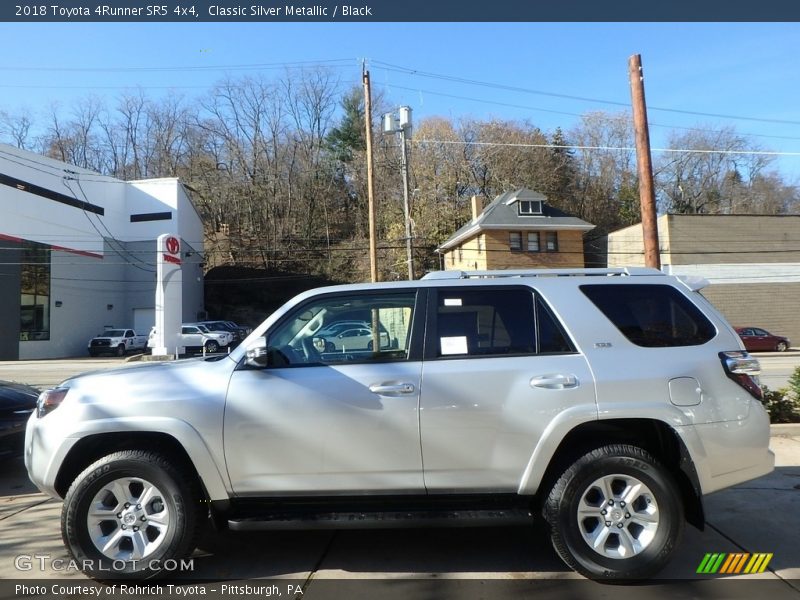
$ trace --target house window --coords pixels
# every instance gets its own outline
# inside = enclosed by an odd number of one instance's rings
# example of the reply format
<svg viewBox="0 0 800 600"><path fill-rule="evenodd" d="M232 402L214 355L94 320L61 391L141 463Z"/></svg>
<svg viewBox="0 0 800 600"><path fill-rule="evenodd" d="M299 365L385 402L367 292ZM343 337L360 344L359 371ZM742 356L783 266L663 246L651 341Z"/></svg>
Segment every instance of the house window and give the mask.
<svg viewBox="0 0 800 600"><path fill-rule="evenodd" d="M513 252L522 250L522 237L520 232L509 232L509 246L511 251Z"/></svg>
<svg viewBox="0 0 800 600"><path fill-rule="evenodd" d="M527 235L527 250L530 252L540 252L539 232L529 232Z"/></svg>
<svg viewBox="0 0 800 600"><path fill-rule="evenodd" d="M519 200L518 205L519 215L542 215L542 202L535 200Z"/></svg>
<svg viewBox="0 0 800 600"><path fill-rule="evenodd" d="M22 247L20 320L20 341L50 340L50 250L47 246L32 242L24 242Z"/></svg>
<svg viewBox="0 0 800 600"><path fill-rule="evenodd" d="M554 231L550 232L546 232L546 248L545 246L547 252L557 252L559 248L558 247L558 241L557 232Z"/></svg>

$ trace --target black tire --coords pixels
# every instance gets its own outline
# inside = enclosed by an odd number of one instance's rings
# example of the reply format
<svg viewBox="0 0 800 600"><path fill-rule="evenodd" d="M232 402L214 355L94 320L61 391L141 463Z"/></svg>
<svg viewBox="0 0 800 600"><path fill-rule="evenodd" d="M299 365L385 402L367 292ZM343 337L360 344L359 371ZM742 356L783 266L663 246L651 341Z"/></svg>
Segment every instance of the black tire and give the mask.
<svg viewBox="0 0 800 600"><path fill-rule="evenodd" d="M776 347L776 351L781 352L785 352L788 348L788 344L782 341L778 343Z"/></svg>
<svg viewBox="0 0 800 600"><path fill-rule="evenodd" d="M126 353L126 349L124 345L120 344L121 345L118 345L115 352L116 356L121 357L125 355Z"/></svg>
<svg viewBox="0 0 800 600"><path fill-rule="evenodd" d="M165 567L175 574L170 561L183 559L193 551L200 535L199 518L208 513L201 511L199 485L192 477L186 477L185 469L179 470L168 456L155 452L140 450L126 450L113 453L94 462L75 479L66 495L62 510L61 526L63 541L70 555L88 576L100 580L127 579L146 579L159 576ZM131 537L116 544L115 552L125 551L128 547L133 548L133 524L122 535L123 523L129 522L114 512L114 506L123 502L112 496L107 509L109 518L104 520L92 530L88 522L88 511L104 488L116 481L123 482L133 478L140 479L156 488L160 493L150 497L155 499L149 506L160 501L151 512L166 511L168 524L163 532L149 525L142 525L137 517L133 523L141 526L141 534L158 541L153 552L136 561L119 554L115 558L101 552L92 540L92 535L104 533L106 526L110 531L107 536L119 535L121 541L127 534ZM122 488L130 494L136 492L135 482ZM147 521L147 506L140 520ZM130 506L131 513L139 506Z"/></svg>
<svg viewBox="0 0 800 600"><path fill-rule="evenodd" d="M680 541L684 525L683 505L676 484L667 470L653 457L641 448L628 445L610 445L593 450L575 461L559 478L550 491L543 507L543 515L549 527L554 548L568 566L590 579L617 581L632 581L650 578L665 566ZM590 516L580 521L577 514L579 505L584 498L592 500L592 493L598 494L597 507L605 507L604 494L592 485L605 476L617 483L616 475L623 484L629 476L648 487L652 498L639 497L644 504L635 509L614 507L614 518L619 520L602 522ZM643 533L636 521L628 521L636 509L649 510L651 501L655 503L658 519L656 527L647 543L641 542L644 548L628 557L608 556L622 549L622 535L629 539ZM600 553L590 546L584 535L593 535L595 526L609 531ZM611 513L602 513L610 515L599 519L611 519ZM616 532L615 525L624 531ZM617 549L612 545L616 537Z"/></svg>
<svg viewBox="0 0 800 600"><path fill-rule="evenodd" d="M97 357L98 356L98 352L90 350L89 352L89 356L93 358Z"/></svg>
<svg viewBox="0 0 800 600"><path fill-rule="evenodd" d="M207 353L215 353L219 351L219 345L216 341L212 340L210 340L205 343L205 349Z"/></svg>
<svg viewBox="0 0 800 600"><path fill-rule="evenodd" d="M367 345L367 349L368 351L372 351L374 347L373 341L369 341Z"/></svg>

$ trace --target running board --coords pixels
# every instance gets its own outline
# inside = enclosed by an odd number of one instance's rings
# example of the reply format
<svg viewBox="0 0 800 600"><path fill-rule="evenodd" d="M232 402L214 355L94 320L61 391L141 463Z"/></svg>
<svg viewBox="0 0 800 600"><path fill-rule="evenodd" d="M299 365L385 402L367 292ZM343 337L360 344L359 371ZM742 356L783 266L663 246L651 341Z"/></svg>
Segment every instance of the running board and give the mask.
<svg viewBox="0 0 800 600"><path fill-rule="evenodd" d="M382 529L414 527L471 527L517 525L529 525L533 523L533 518L529 510L505 510L445 511L354 512L345 512L310 514L297 514L285 513L228 520L229 530L238 531L358 529Z"/></svg>

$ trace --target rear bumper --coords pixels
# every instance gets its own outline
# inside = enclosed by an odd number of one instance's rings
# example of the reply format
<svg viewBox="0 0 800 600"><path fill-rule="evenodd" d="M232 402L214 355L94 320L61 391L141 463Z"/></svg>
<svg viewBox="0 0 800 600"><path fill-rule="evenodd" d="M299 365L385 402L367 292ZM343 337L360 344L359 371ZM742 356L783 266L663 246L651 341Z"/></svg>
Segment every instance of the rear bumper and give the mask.
<svg viewBox="0 0 800 600"><path fill-rule="evenodd" d="M693 459L703 494L708 494L768 474L774 469L775 459L774 453L769 450L770 429L768 416L760 402L753 401L746 417L739 420L699 424L681 427L683 440Z"/></svg>

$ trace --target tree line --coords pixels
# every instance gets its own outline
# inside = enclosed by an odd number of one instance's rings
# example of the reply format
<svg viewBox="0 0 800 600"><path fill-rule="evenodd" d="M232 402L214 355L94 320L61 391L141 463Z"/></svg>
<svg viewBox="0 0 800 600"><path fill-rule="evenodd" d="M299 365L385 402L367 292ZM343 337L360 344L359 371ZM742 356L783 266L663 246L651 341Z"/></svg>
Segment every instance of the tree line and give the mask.
<svg viewBox="0 0 800 600"><path fill-rule="evenodd" d="M120 95L111 104L89 96L69 109L54 106L45 117L0 111L0 135L6 143L122 179L178 177L187 184L205 225L205 267L226 265L313 274L339 281L358 281L368 279L368 218L363 96L361 88L346 89L331 71L318 69L288 71L278 78L248 77L224 79L198 98L171 95L154 100L141 91ZM600 251L604 234L640 221L638 187L631 120L627 113L588 112L569 130L544 131L531 120L432 117L415 123L410 147L411 211L417 272L439 267L435 248L470 219L470 197L477 194L489 199L506 191L526 186L545 194L552 205L596 225L586 240L588 252ZM796 211L800 202L799 190L775 169L772 157L745 152L755 148L753 142L730 127L699 127L670 135L668 152L654 156L657 199L662 213L782 214ZM380 135L380 114L393 108L388 97L373 97L375 183L381 279L405 279L405 237L398 137Z"/></svg>

